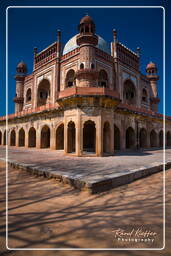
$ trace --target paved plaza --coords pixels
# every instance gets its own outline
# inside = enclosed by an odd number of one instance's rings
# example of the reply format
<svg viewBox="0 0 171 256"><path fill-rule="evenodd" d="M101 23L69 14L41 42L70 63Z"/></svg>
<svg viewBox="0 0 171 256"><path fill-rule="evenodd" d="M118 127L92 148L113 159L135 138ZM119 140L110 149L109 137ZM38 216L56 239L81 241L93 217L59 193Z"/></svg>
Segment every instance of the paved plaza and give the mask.
<svg viewBox="0 0 171 256"><path fill-rule="evenodd" d="M12 166L27 170L27 171L50 178L54 178L61 182L82 190L87 189L92 193L100 192L125 184L129 183L137 179L162 170L163 168L163 150L154 150L130 152L118 153L114 156L102 157L84 157L64 156L63 151L42 150L9 147L8 155L8 159ZM171 163L171 149L166 149L166 157L167 169ZM5 147L0 147L0 159L5 161Z"/></svg>

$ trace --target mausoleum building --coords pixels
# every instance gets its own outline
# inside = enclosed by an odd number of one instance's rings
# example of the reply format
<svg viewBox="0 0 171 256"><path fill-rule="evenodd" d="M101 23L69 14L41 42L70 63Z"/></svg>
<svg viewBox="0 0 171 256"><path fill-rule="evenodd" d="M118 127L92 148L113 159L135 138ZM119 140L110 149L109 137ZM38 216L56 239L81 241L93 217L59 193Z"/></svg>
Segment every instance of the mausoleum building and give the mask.
<svg viewBox="0 0 171 256"><path fill-rule="evenodd" d="M114 154L116 150L133 150L143 148L163 147L163 115L158 113L158 105L160 101L157 86L157 82L159 78L156 64L150 62L146 68L146 74L142 74L140 68L140 48L133 52L117 40L117 32L113 29L113 39L110 50L105 40L100 36L96 34L96 27L91 17L87 15L82 18L78 27L78 33L69 40L62 49L61 42L61 32L57 31L57 40L45 49L39 52L34 48L34 54L33 73L27 74L27 67L24 62L20 62L17 67L15 76L16 84L16 94L14 98L15 106L15 113L8 116L8 131L6 128L6 117L0 117L0 145L8 145L17 147L46 148L57 150L63 150L65 154L80 156L92 155L99 156ZM171 118L166 116L166 121L165 140L166 146L171 146Z"/></svg>

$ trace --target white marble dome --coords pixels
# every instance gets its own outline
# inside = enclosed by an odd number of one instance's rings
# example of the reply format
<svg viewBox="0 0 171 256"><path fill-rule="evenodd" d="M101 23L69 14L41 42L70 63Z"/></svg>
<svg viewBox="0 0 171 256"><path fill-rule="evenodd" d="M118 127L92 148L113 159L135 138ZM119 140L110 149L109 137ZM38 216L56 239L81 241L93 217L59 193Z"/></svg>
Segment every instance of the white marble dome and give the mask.
<svg viewBox="0 0 171 256"><path fill-rule="evenodd" d="M78 34L77 34L71 38L65 45L63 51L63 55L79 47L77 44L76 39L76 38ZM110 51L105 40L101 37L98 35L97 34L98 40L98 45L96 47L109 54L110 54Z"/></svg>

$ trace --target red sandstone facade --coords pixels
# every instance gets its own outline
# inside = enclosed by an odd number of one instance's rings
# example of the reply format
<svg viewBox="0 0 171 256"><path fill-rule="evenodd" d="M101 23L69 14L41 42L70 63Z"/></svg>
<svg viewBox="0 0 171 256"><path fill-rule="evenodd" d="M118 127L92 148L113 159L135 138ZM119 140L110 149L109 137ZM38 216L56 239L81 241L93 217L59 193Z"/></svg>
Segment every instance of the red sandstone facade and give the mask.
<svg viewBox="0 0 171 256"><path fill-rule="evenodd" d="M159 99L157 89L157 81L159 78L157 72L157 66L153 63L148 63L145 76L140 72L140 58L139 49L135 52L131 51L117 40L117 34L115 30L113 32L113 42L111 42L111 53L108 48L105 41L95 33L95 25L93 21L88 15L82 18L78 27L79 33L68 41L62 52L61 41L61 33L58 31L57 41L39 53L34 48L34 66L32 74L27 75L27 68L25 63L20 62L17 67L15 79L16 80L15 113L8 116L9 130L6 131L5 121L6 117L0 117L0 145L5 145L8 139L8 144L12 146L18 146L55 149L79 156L83 156L89 154L100 156L107 154L113 154L115 150L136 149L140 148L163 147L163 116L158 113L158 107ZM171 146L171 118L166 117L166 146Z"/></svg>

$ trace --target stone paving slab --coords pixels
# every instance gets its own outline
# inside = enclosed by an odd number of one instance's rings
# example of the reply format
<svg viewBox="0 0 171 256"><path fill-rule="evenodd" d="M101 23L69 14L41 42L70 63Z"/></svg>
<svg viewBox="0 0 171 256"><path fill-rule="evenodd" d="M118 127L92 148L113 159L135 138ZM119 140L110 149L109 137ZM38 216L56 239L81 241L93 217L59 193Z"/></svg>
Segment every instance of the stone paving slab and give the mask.
<svg viewBox="0 0 171 256"><path fill-rule="evenodd" d="M8 156L8 162L13 167L25 170L31 173L49 178L54 178L59 181L81 190L87 190L91 193L95 193L105 191L115 187L129 183L135 180L152 174L163 170L163 150L159 149L142 151L117 153L117 155L105 157L86 157L64 156L63 151L49 150L45 149L37 150L39 149L9 147ZM165 163L166 169L171 167L171 149L166 149L166 158ZM0 147L0 160L5 160L5 147Z"/></svg>

